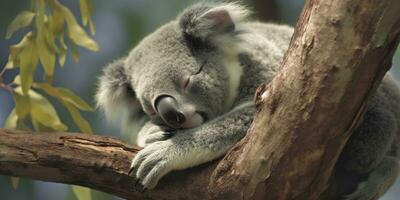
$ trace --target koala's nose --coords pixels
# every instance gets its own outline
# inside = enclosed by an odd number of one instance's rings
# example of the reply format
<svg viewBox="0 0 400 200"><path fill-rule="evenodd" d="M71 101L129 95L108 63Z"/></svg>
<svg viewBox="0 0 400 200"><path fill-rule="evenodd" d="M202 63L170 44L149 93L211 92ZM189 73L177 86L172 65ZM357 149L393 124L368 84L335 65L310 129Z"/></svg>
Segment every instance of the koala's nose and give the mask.
<svg viewBox="0 0 400 200"><path fill-rule="evenodd" d="M181 124L185 123L185 115L180 111L178 103L174 97L165 95L157 98L155 102L155 106L162 119L169 125L175 128L179 128Z"/></svg>

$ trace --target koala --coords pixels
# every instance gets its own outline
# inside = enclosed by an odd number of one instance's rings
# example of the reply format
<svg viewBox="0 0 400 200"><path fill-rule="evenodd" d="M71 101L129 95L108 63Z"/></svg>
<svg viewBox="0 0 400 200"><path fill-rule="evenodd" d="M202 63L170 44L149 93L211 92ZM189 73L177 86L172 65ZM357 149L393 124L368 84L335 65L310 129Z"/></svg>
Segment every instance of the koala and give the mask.
<svg viewBox="0 0 400 200"><path fill-rule="evenodd" d="M132 160L132 167L139 182L147 189L153 189L162 177L171 171L189 168L221 157L237 142L244 136L252 121L256 110L252 99L256 89L260 84L270 82L279 69L279 65L289 44L293 31L290 26L256 22L248 20L249 11L242 6L234 3L201 3L188 7L174 20L161 27L143 39L127 56L117 60L105 67L104 72L100 79L96 97L98 105L109 118L125 112L124 118L137 145L144 147ZM335 176L355 179L354 184L344 184L340 190L342 199L375 199L386 191L395 180L399 170L398 141L400 118L400 93L395 81L387 76L369 103L368 109L361 124L349 140L337 164Z"/></svg>

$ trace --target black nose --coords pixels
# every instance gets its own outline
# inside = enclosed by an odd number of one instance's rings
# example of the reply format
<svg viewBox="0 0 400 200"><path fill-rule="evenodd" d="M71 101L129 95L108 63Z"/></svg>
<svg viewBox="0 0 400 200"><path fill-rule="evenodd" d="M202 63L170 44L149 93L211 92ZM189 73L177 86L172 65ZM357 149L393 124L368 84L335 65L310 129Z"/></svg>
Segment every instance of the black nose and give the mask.
<svg viewBox="0 0 400 200"><path fill-rule="evenodd" d="M175 128L179 128L182 123L184 123L185 119L185 115L180 111L178 103L174 97L170 96L165 95L158 97L155 102L155 106L162 119L169 125Z"/></svg>

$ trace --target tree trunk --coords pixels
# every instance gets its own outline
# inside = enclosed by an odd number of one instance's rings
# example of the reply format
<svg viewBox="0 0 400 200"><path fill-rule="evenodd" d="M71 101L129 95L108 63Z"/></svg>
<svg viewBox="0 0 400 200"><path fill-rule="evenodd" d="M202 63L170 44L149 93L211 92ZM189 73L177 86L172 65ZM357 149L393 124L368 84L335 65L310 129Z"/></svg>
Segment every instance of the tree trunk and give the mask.
<svg viewBox="0 0 400 200"><path fill-rule="evenodd" d="M375 89L390 66L392 57L400 39L400 0L310 0L306 4L298 23L288 51L283 61L280 72L269 85L262 85L258 90L255 98L258 110L254 121L245 138L236 145L222 160L180 172L172 173L162 180L155 190L140 192L133 179L127 175L131 159L139 149L112 138L92 135L59 133L45 134L29 134L0 129L0 173L48 181L60 182L86 186L130 199L311 199L320 199L323 193L329 194L331 176L337 159L343 147L363 113L365 109L366 102ZM323 199L330 199L329 195Z"/></svg>

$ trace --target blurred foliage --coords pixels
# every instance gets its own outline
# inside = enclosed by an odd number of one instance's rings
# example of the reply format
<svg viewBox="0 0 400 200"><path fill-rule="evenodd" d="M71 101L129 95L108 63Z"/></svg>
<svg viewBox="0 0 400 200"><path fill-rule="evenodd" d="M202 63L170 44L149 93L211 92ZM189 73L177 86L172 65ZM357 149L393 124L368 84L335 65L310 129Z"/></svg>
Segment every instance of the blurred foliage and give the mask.
<svg viewBox="0 0 400 200"><path fill-rule="evenodd" d="M64 106L70 114L74 122L81 131L85 133L92 133L92 129L87 120L82 117L80 111L93 111L92 107L82 99L66 88L56 87L52 84L56 63L56 57L60 68L64 66L68 49L71 49L73 58L76 62L80 59L77 50L77 45L93 51L98 51L100 46L87 34L84 28L80 25L71 11L57 0L31 0L31 9L20 12L9 25L6 32L6 39L10 39L15 32L27 29L29 30L18 43L11 46L8 58L8 62L0 73L0 88L7 90L11 93L15 102L15 107L9 115L5 123L5 128L26 130L47 131L65 131L69 129L61 120L58 115L56 110L52 104L42 93L46 95L54 98ZM93 22L91 18L92 12L92 5L90 0L79 0L79 4L83 26L89 28L91 34L95 35L95 30ZM84 200L91 199L91 193L89 189L78 186L72 186L72 190L78 200ZM11 83L5 83L3 77L6 70L11 70L18 68L19 72ZM38 65L42 66L44 72L42 80L34 80L36 70ZM11 183L14 188L18 187L19 179L11 176Z"/></svg>
<svg viewBox="0 0 400 200"><path fill-rule="evenodd" d="M6 32L6 39L11 38L14 33L24 28L29 30L20 42L11 46L7 63L0 74L0 88L6 89L13 95L15 102L15 107L10 114L5 123L6 128L27 130L46 131L66 131L68 128L60 119L54 107L42 93L55 98L68 110L74 122L83 133L92 133L92 129L89 123L81 116L80 111L93 111L92 107L71 91L67 89L53 86L52 83L57 58L59 66L63 67L65 63L66 55L68 48L70 48L75 61L79 61L79 56L76 46L80 46L93 51L98 51L100 46L87 34L84 28L80 25L71 11L57 0L31 0L31 9L20 12L9 25ZM95 34L95 29L91 18L92 8L90 0L79 0L81 19L83 26L88 27L92 35ZM19 73L12 83L7 84L3 82L2 76L6 70L14 69L18 67ZM43 67L44 74L42 80L34 80L38 64Z"/></svg>

